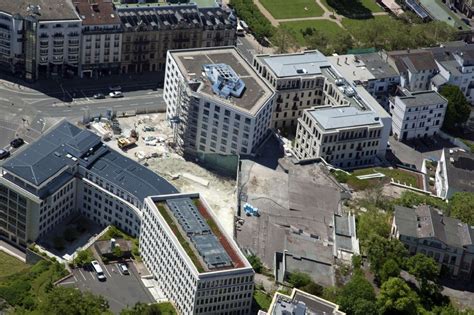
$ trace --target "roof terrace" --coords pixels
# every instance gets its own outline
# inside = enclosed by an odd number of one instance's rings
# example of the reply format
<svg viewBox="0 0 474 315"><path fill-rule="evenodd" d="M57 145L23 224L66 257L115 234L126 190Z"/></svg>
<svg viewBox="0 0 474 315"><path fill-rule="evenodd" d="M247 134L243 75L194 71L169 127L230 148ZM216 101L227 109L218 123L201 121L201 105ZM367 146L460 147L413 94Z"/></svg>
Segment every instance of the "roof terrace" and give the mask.
<svg viewBox="0 0 474 315"><path fill-rule="evenodd" d="M244 267L245 265L238 253L233 247L202 202L199 198L181 197L155 201L156 207L171 229L186 253L200 273L224 270L228 269Z"/></svg>
<svg viewBox="0 0 474 315"><path fill-rule="evenodd" d="M174 51L169 52L176 61L179 68L188 83L200 83L195 91L197 93L216 100L217 101L250 113L255 115L262 106L273 96L273 92L264 81L238 52L232 47L222 47L224 48L202 49L194 49ZM225 95L216 94L213 88L214 84L202 68L207 65L225 65L227 69L231 69L234 76L239 78L245 88L239 96L230 94L226 97Z"/></svg>

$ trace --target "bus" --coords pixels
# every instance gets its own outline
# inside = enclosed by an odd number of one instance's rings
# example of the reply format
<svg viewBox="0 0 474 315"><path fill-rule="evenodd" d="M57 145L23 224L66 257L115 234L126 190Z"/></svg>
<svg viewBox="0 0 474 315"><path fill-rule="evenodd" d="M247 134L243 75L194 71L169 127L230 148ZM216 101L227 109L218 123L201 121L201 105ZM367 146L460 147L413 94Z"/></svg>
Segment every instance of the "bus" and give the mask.
<svg viewBox="0 0 474 315"><path fill-rule="evenodd" d="M99 262L94 260L94 261L91 262L93 268L96 273L97 277L99 281L103 281L106 280L106 277L99 263Z"/></svg>
<svg viewBox="0 0 474 315"><path fill-rule="evenodd" d="M237 36L245 36L245 32L244 28L239 24L241 23L237 24L237 28L236 32Z"/></svg>

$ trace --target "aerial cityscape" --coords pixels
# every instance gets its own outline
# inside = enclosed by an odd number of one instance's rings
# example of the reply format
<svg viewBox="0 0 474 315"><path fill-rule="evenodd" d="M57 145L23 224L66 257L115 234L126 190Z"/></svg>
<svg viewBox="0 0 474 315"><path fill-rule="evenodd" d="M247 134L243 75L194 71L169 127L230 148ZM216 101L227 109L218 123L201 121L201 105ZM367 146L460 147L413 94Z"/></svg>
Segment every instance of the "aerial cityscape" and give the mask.
<svg viewBox="0 0 474 315"><path fill-rule="evenodd" d="M0 314L45 315L190 315L195 314L248 315L474 315L474 1L465 0L0 0Z"/></svg>

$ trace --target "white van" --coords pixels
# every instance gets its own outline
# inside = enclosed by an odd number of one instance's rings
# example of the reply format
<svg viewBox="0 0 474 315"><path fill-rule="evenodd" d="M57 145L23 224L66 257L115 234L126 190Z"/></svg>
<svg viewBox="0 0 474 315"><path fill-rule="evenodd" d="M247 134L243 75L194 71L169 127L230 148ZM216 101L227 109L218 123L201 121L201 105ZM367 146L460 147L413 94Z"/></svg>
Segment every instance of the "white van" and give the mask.
<svg viewBox="0 0 474 315"><path fill-rule="evenodd" d="M237 24L237 28L236 32L237 36L245 36L245 32L244 28L239 24L241 23Z"/></svg>
<svg viewBox="0 0 474 315"><path fill-rule="evenodd" d="M106 277L99 263L99 262L94 260L94 261L91 262L93 268L96 273L97 277L99 281L105 281L106 279Z"/></svg>

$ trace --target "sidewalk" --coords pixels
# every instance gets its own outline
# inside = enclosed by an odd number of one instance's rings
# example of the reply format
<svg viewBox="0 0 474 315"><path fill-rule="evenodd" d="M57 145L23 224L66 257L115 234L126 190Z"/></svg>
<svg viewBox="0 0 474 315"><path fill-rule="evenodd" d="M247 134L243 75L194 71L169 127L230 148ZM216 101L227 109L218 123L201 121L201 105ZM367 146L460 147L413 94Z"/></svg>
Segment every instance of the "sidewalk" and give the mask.
<svg viewBox="0 0 474 315"><path fill-rule="evenodd" d="M22 262L26 262L26 254L15 247L9 244L4 241L0 241L0 251L2 251L22 261Z"/></svg>

